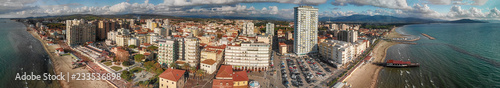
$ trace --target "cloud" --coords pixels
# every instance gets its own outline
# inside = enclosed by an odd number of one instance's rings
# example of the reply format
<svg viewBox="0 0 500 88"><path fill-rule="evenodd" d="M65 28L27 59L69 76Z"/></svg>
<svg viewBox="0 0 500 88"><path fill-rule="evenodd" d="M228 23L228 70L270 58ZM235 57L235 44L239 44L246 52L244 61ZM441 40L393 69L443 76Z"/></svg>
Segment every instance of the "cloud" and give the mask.
<svg viewBox="0 0 500 88"><path fill-rule="evenodd" d="M488 17L496 18L500 17L500 11L496 8L492 8L494 9L491 9L488 15Z"/></svg>
<svg viewBox="0 0 500 88"><path fill-rule="evenodd" d="M231 4L244 3L263 2L270 2L285 3L298 4L313 5L317 5L322 4L326 2L326 0L164 0L164 3L163 3L159 5L174 6L185 6L204 5L224 5Z"/></svg>
<svg viewBox="0 0 500 88"><path fill-rule="evenodd" d="M431 4L442 5L448 5L452 4L457 5L483 5L489 0L425 0L427 1Z"/></svg>
<svg viewBox="0 0 500 88"><path fill-rule="evenodd" d="M336 0L330 4L337 6L344 6L349 4L359 6L369 5L377 7L387 8L396 9L408 9L412 8L408 6L406 0Z"/></svg>
<svg viewBox="0 0 500 88"><path fill-rule="evenodd" d="M447 17L450 18L460 19L465 18L471 19L472 18L485 18L486 16L481 10L474 7L472 7L468 10L465 10L460 7L462 6L455 6L457 5L453 6L450 10L451 11L447 13ZM493 8L492 12L494 10Z"/></svg>
<svg viewBox="0 0 500 88"><path fill-rule="evenodd" d="M36 6L32 6L28 5L31 4L37 1L35 0L0 0L1 4L0 5L0 14L2 14L6 13L19 11L31 9L36 8Z"/></svg>

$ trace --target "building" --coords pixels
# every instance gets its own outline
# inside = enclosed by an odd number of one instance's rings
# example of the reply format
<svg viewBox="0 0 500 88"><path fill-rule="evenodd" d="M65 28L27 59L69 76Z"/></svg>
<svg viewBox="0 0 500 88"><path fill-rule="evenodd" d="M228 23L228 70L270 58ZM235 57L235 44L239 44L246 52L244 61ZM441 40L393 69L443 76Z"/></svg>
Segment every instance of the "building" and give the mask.
<svg viewBox="0 0 500 88"><path fill-rule="evenodd" d="M216 78L214 79L213 80L212 88L248 88L248 83L249 79L247 74L246 71L241 71L233 72L232 66L228 65L221 65L219 70L216 75Z"/></svg>
<svg viewBox="0 0 500 88"><path fill-rule="evenodd" d="M280 42L279 45L279 53L282 55L286 54L287 52L288 54L287 50L288 52L287 46L288 48L287 44L286 44L282 42Z"/></svg>
<svg viewBox="0 0 500 88"><path fill-rule="evenodd" d="M205 72L209 74L213 74L217 69L218 61L216 61L212 59L205 59L207 60L202 60L202 62L200 64L200 68L205 71Z"/></svg>
<svg viewBox="0 0 500 88"><path fill-rule="evenodd" d="M301 6L299 7L295 7L294 10L294 32L293 36L294 40L293 46L294 44L293 50L295 54L300 55L305 55L309 53L313 53L317 52L317 40L318 34L317 36L318 30L318 9L311 6Z"/></svg>
<svg viewBox="0 0 500 88"><path fill-rule="evenodd" d="M337 65L337 67L343 66L354 59L354 52L355 54L353 47L351 43L342 41L334 40L325 40L325 42L320 43L319 46L319 54L325 59L335 62Z"/></svg>
<svg viewBox="0 0 500 88"><path fill-rule="evenodd" d="M358 33L359 32L352 30L340 30L338 33L338 40L342 41L351 42L356 42L358 38L357 39Z"/></svg>
<svg viewBox="0 0 500 88"><path fill-rule="evenodd" d="M119 33L115 31L111 31L107 33L107 40L115 41L116 39L116 35Z"/></svg>
<svg viewBox="0 0 500 88"><path fill-rule="evenodd" d="M136 38L135 38L131 37L133 38L129 38L128 43L129 47L131 45L139 46L140 45L140 41Z"/></svg>
<svg viewBox="0 0 500 88"><path fill-rule="evenodd" d="M177 41L173 39L167 39L164 41L160 41L158 45L159 45L158 52L158 61L161 65L165 66L170 67L170 64L176 61L178 57L178 46Z"/></svg>
<svg viewBox="0 0 500 88"><path fill-rule="evenodd" d="M94 42L96 38L96 34L95 25L93 25L89 23L84 23L86 22L82 19L83 20L78 20L74 19L76 20L67 20L66 23L67 27L66 25L67 30L66 37L68 45L73 46L79 45L83 44L87 42Z"/></svg>
<svg viewBox="0 0 500 88"><path fill-rule="evenodd" d="M129 31L129 29L126 29L122 28L117 30L115 35L113 35L108 33L108 35L116 37L114 39L117 46L128 46L130 38L131 38ZM111 32L109 33L113 33L115 32ZM139 40L138 38L137 40Z"/></svg>
<svg viewBox="0 0 500 88"><path fill-rule="evenodd" d="M184 39L185 51L185 57L184 57L186 62L190 64L190 66L195 67L199 65L200 61L199 59L200 55L199 42L198 38L194 37L188 37Z"/></svg>
<svg viewBox="0 0 500 88"><path fill-rule="evenodd" d="M270 52L271 50L269 49L270 45L266 43L256 42L236 42L227 46L225 52L225 59L224 63L227 65L232 65L235 69L248 70L256 70L254 71L261 70L268 70L269 65L270 61Z"/></svg>
<svg viewBox="0 0 500 88"><path fill-rule="evenodd" d="M271 38L271 36L260 35L256 36L257 38L257 42L261 42L269 44L273 43L271 41L272 36Z"/></svg>
<svg viewBox="0 0 500 88"><path fill-rule="evenodd" d="M108 32L116 30L116 23L111 21L99 21L97 27L97 34L96 32L97 38L98 40L102 40L106 39Z"/></svg>
<svg viewBox="0 0 500 88"><path fill-rule="evenodd" d="M177 53L178 53L177 56L178 56L177 60L185 60L185 44L184 46L185 43L184 38L180 37L175 37L177 38L173 38L177 41L177 48L178 46Z"/></svg>
<svg viewBox="0 0 500 88"><path fill-rule="evenodd" d="M244 24L243 22L242 33L242 34L247 35L254 35L255 34L254 31L254 23L250 22L245 22Z"/></svg>
<svg viewBox="0 0 500 88"><path fill-rule="evenodd" d="M274 24L272 23L267 23L266 26L266 35L269 35L274 36Z"/></svg>
<svg viewBox="0 0 500 88"><path fill-rule="evenodd" d="M184 86L187 80L186 72L185 70L181 70L169 68L167 68L163 73L159 75L159 88L184 88Z"/></svg>

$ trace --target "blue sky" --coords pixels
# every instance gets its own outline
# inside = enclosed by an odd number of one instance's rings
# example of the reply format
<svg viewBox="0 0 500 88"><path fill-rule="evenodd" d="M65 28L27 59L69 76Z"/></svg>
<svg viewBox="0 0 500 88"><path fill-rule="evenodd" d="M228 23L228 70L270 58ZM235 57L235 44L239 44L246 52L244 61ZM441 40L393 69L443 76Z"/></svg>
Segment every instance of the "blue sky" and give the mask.
<svg viewBox="0 0 500 88"><path fill-rule="evenodd" d="M330 17L349 16L354 14L375 15L387 15L401 17L414 17L432 19L442 19L447 20L464 19L464 18L473 19L500 20L500 12L497 8L498 5L500 9L500 1L496 0L16 0L0 0L5 4L0 4L0 18L29 17L62 15L81 14L93 14L100 15L137 13L142 14L157 14L179 16L222 16L265 17L278 17L288 19L293 19L293 7L304 5L311 5L319 9L320 17Z"/></svg>

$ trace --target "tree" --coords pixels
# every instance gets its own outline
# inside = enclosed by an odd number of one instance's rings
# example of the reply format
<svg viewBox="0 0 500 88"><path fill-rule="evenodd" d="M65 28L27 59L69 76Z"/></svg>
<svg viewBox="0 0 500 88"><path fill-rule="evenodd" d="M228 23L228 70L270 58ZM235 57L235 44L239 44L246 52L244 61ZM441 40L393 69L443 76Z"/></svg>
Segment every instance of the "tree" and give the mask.
<svg viewBox="0 0 500 88"><path fill-rule="evenodd" d="M121 76L122 78L128 81L130 81L132 79L133 75L133 74L126 70L124 71L122 71Z"/></svg>
<svg viewBox="0 0 500 88"><path fill-rule="evenodd" d="M122 65L126 66L130 66L132 64L128 61L124 61L123 63L122 61Z"/></svg>
<svg viewBox="0 0 500 88"><path fill-rule="evenodd" d="M146 48L149 49L147 50L153 51L158 49L158 47L154 46L150 46Z"/></svg>
<svg viewBox="0 0 500 88"><path fill-rule="evenodd" d="M174 62L170 64L170 67L174 68L178 68L178 65Z"/></svg>
<svg viewBox="0 0 500 88"><path fill-rule="evenodd" d="M136 48L136 46L134 45L129 45L128 48Z"/></svg>
<svg viewBox="0 0 500 88"><path fill-rule="evenodd" d="M190 71L189 72L194 75L195 79L196 78L196 74L195 74L197 70L196 67L190 67Z"/></svg>
<svg viewBox="0 0 500 88"><path fill-rule="evenodd" d="M205 70L199 69L198 69L196 73L202 80L203 78L203 76L205 72L203 71Z"/></svg>
<svg viewBox="0 0 500 88"><path fill-rule="evenodd" d="M185 70L190 70L188 68L190 67L188 63L184 63L183 66Z"/></svg>
<svg viewBox="0 0 500 88"><path fill-rule="evenodd" d="M135 61L140 62L145 59L145 56L142 54L136 54L134 57Z"/></svg>
<svg viewBox="0 0 500 88"><path fill-rule="evenodd" d="M147 68L145 69L149 71L149 70L154 67L154 61L147 61L149 62L145 62L144 65L144 67Z"/></svg>

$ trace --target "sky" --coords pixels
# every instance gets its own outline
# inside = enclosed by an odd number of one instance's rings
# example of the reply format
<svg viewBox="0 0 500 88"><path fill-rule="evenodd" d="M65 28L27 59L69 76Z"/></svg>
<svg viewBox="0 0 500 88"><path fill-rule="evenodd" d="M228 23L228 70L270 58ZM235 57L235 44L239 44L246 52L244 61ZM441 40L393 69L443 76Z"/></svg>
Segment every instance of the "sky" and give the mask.
<svg viewBox="0 0 500 88"><path fill-rule="evenodd" d="M454 20L461 19L496 20L500 20L500 12L496 7L500 8L500 0L0 0L0 18L20 18L29 17L52 16L78 14L85 14L106 15L135 13L138 14L155 14L177 16L226 16L249 17L276 17L286 19L293 19L293 7L304 5L312 6L319 9L319 17L333 17L348 16L356 14L371 15L386 15L400 17L412 17L428 19Z"/></svg>

